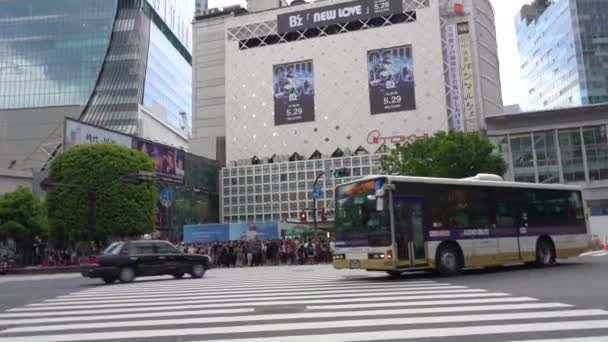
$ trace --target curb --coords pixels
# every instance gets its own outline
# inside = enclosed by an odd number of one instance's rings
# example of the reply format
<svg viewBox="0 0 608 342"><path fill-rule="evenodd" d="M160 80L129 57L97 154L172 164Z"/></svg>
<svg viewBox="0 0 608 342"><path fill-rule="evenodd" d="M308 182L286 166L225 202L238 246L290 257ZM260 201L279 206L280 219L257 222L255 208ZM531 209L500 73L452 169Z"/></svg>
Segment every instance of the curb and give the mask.
<svg viewBox="0 0 608 342"><path fill-rule="evenodd" d="M25 275L46 274L51 274L74 273L78 273L82 270L82 266L67 266L63 267L37 267L17 268L9 269L7 275Z"/></svg>

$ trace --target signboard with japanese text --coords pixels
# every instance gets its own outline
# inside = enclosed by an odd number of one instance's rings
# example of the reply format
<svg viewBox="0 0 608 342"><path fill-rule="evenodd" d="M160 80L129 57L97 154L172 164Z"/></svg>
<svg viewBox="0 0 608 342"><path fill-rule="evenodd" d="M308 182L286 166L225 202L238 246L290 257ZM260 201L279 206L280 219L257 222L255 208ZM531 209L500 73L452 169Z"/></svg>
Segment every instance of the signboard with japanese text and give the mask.
<svg viewBox="0 0 608 342"><path fill-rule="evenodd" d="M392 47L367 51L369 93L371 114L379 114L402 111L412 110L416 109L415 92L415 85L413 71L413 64L412 47L408 45Z"/></svg>
<svg viewBox="0 0 608 342"><path fill-rule="evenodd" d="M64 148L79 144L86 144L107 143L125 146L131 148L132 146L132 138L129 136L124 134L88 124L68 118L65 121L64 144Z"/></svg>
<svg viewBox="0 0 608 342"><path fill-rule="evenodd" d="M453 129L460 131L464 131L465 127L463 109L460 70L459 46L457 29L455 24L451 24L446 26L445 38L447 43L448 74L450 89L450 106L452 110L452 119Z"/></svg>
<svg viewBox="0 0 608 342"><path fill-rule="evenodd" d="M475 86L475 81L473 63L469 26L468 22L467 22L457 24L457 29L460 53L462 88L462 96L464 117L465 127L466 131L478 131L479 123L478 124L476 97Z"/></svg>
<svg viewBox="0 0 608 342"><path fill-rule="evenodd" d="M319 27L365 19L374 18L402 13L403 7L401 0L359 0L338 4L283 14L277 16L278 32L283 33Z"/></svg>
<svg viewBox="0 0 608 342"><path fill-rule="evenodd" d="M306 60L297 62L275 65L273 67L274 107L274 117L275 125L280 125L304 122L314 121L315 116L314 107L314 88L313 65L312 60Z"/></svg>

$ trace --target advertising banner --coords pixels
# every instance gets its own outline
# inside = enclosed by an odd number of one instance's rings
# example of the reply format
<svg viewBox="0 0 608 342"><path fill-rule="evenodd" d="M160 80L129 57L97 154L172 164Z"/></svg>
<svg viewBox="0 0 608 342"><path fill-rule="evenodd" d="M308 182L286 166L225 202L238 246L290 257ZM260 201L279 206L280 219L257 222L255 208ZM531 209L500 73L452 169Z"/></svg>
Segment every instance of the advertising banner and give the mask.
<svg viewBox="0 0 608 342"><path fill-rule="evenodd" d="M295 223L280 222L279 225L280 234L281 238L299 238L312 235L314 233L308 225Z"/></svg>
<svg viewBox="0 0 608 342"><path fill-rule="evenodd" d="M108 143L126 146L127 147L132 148L132 139L130 136L117 132L94 126L75 120L66 117L65 123L64 140L64 148L79 144L85 144Z"/></svg>
<svg viewBox="0 0 608 342"><path fill-rule="evenodd" d="M385 16L402 13L403 9L402 4L402 0L359 0L339 4L315 8L286 14L277 15L278 32L283 33L336 24Z"/></svg>
<svg viewBox="0 0 608 342"><path fill-rule="evenodd" d="M461 131L465 131L462 97L462 93L460 73L460 64L457 29L455 24L451 24L446 26L445 38L447 43L448 73L450 88L450 92L451 96L450 101L450 106L452 110L452 117L453 129Z"/></svg>
<svg viewBox="0 0 608 342"><path fill-rule="evenodd" d="M472 51L471 47L469 25L467 21L463 23L458 23L457 28L460 52L462 87L462 91L464 118L466 131L478 131L478 123L476 103L475 82L473 67Z"/></svg>
<svg viewBox="0 0 608 342"><path fill-rule="evenodd" d="M314 91L313 64L312 60L306 60L297 62L275 65L273 67L274 105L274 115L275 125L279 125L296 123L314 121Z"/></svg>
<svg viewBox="0 0 608 342"><path fill-rule="evenodd" d="M229 228L228 224L197 224L195 225L184 225L183 230L183 239L185 243L199 242L222 241L229 241Z"/></svg>
<svg viewBox="0 0 608 342"><path fill-rule="evenodd" d="M184 166L185 152L171 147L146 141L142 140L137 140L137 149L145 153L153 159L155 163L156 172L159 177L166 182L182 184L184 179L185 171Z"/></svg>
<svg viewBox="0 0 608 342"><path fill-rule="evenodd" d="M278 226L277 222L267 222L263 223L235 224L229 224L229 234L230 240L234 241L238 240L242 241L265 240L277 239L279 235L278 230Z"/></svg>
<svg viewBox="0 0 608 342"><path fill-rule="evenodd" d="M413 64L412 47L409 45L372 50L367 52L369 91L371 115L378 114L410 110L416 109L415 94L415 85L413 71Z"/></svg>

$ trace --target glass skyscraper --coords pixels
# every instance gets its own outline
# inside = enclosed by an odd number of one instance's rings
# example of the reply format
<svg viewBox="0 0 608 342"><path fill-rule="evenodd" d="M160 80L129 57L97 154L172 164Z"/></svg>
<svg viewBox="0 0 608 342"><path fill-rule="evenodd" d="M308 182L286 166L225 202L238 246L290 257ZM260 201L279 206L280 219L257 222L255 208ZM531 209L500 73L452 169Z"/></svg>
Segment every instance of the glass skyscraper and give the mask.
<svg viewBox="0 0 608 342"><path fill-rule="evenodd" d="M6 168L26 158L30 158L62 124L64 117L71 117L104 127L131 134L139 134L140 112L143 108L168 126L187 135L191 126L191 55L189 51L191 36L190 22L194 7L194 1L180 0L169 7L170 1L147 0L0 0L0 168Z"/></svg>
<svg viewBox="0 0 608 342"><path fill-rule="evenodd" d="M536 0L528 5L524 5L515 20L520 58L520 72L525 85L525 102L521 104L524 110L537 110L567 107L608 102L608 20L608 7L604 0Z"/></svg>

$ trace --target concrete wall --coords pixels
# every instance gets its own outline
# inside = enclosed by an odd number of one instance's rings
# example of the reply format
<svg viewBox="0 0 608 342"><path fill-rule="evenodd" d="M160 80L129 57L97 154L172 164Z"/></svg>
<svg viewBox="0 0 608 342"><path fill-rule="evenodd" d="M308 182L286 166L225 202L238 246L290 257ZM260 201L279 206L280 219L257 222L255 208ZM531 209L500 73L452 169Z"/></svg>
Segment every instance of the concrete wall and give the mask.
<svg viewBox="0 0 608 342"><path fill-rule="evenodd" d="M31 188L32 184L32 176L30 172L24 171L19 171L4 169L0 169L0 195L5 193L14 191L21 187Z"/></svg>
<svg viewBox="0 0 608 342"><path fill-rule="evenodd" d="M225 29L224 16L210 19L194 22L193 55L192 71L193 75L193 135L190 140L190 152L211 159L221 159L224 154L223 150L218 152L218 137L225 137L225 53Z"/></svg>
<svg viewBox="0 0 608 342"><path fill-rule="evenodd" d="M140 106L138 131L138 136L146 139L186 150L188 149L188 137L182 132L180 132L144 108Z"/></svg>
<svg viewBox="0 0 608 342"><path fill-rule="evenodd" d="M48 137L52 134L55 129L62 125L65 117L78 118L83 108L79 106L62 106L60 107L30 108L26 109L6 110L0 111L0 168L8 168L13 160L22 161L37 150L39 145L46 142ZM49 155L37 154L32 156L39 161L40 167Z"/></svg>

